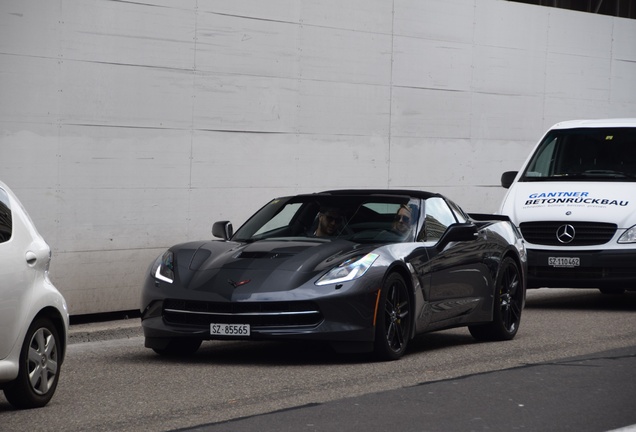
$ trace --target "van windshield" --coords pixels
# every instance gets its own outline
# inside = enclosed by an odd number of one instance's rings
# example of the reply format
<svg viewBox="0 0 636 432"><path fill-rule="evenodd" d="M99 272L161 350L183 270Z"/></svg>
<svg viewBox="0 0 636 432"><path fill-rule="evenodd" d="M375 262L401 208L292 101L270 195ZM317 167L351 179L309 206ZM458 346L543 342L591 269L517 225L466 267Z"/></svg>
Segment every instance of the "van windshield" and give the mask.
<svg viewBox="0 0 636 432"><path fill-rule="evenodd" d="M574 180L581 181L636 181L636 128L620 128L583 128L555 130L549 132L538 147L526 169L519 181L569 181Z"/></svg>

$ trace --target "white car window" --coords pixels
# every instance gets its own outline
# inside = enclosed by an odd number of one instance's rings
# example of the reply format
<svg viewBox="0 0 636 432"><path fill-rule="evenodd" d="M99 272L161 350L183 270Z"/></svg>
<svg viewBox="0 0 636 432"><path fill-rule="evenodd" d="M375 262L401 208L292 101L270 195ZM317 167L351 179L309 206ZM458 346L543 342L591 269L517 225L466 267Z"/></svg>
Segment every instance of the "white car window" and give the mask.
<svg viewBox="0 0 636 432"><path fill-rule="evenodd" d="M12 232L12 218L8 195L4 190L0 188L0 243L6 242L11 238Z"/></svg>

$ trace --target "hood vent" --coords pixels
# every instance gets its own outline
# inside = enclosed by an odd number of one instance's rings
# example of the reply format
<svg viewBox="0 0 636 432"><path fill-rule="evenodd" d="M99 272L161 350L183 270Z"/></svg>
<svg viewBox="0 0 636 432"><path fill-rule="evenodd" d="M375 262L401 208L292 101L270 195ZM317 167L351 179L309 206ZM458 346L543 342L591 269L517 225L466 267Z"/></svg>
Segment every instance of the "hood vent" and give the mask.
<svg viewBox="0 0 636 432"><path fill-rule="evenodd" d="M286 252L264 251L244 251L236 258L249 259L271 259L288 258L296 255L291 253Z"/></svg>

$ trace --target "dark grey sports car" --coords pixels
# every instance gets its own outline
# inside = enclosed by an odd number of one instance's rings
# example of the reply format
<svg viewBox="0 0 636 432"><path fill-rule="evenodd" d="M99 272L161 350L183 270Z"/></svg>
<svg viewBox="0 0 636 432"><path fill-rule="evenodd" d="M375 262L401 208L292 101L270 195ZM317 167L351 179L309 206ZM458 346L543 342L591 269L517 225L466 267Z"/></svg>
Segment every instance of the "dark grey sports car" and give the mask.
<svg viewBox="0 0 636 432"><path fill-rule="evenodd" d="M404 353L409 341L419 333L467 325L473 337L482 340L510 340L517 334L525 301L526 255L521 236L505 216L487 215L469 215L440 194L407 190L336 190L274 199L263 207L234 233L230 221L215 222L212 233L223 240L188 242L171 247L152 264L143 289L141 309L145 346L160 354L181 355L194 353L204 340L218 339L327 341L339 352L372 352L380 359L399 359Z"/></svg>

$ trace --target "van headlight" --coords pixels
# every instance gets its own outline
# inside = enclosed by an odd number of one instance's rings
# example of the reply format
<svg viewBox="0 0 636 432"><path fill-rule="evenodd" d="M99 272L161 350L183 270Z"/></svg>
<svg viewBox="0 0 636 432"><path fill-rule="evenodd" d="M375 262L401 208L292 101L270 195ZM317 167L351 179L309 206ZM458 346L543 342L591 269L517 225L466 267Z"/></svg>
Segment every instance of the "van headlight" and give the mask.
<svg viewBox="0 0 636 432"><path fill-rule="evenodd" d="M621 236L617 242L621 244L636 243L636 225L630 228L624 233Z"/></svg>

